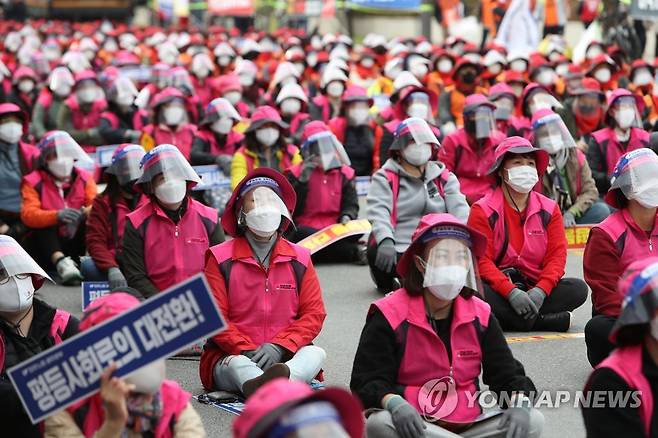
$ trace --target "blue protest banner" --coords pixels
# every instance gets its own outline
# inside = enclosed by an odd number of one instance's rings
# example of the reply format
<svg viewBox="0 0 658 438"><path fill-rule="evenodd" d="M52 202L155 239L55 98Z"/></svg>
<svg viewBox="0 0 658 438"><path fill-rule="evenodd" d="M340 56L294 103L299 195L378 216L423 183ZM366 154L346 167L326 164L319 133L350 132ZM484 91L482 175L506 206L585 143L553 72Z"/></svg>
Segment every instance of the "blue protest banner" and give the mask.
<svg viewBox="0 0 658 438"><path fill-rule="evenodd" d="M152 362L169 356L192 344L224 329L226 325L215 303L204 275L199 274L145 301L140 305L31 358L8 370L8 374L32 422L36 423L76 402L93 394L100 389L100 375L113 361L119 366L113 376L125 376Z"/></svg>
<svg viewBox="0 0 658 438"><path fill-rule="evenodd" d="M418 11L421 5L421 0L349 0L345 3L348 9L361 10L377 10L400 11Z"/></svg>
<svg viewBox="0 0 658 438"><path fill-rule="evenodd" d="M95 158L96 162L99 167L107 167L111 165L112 160L112 156L118 145L110 145L106 146L100 146L96 148L96 154Z"/></svg>
<svg viewBox="0 0 658 438"><path fill-rule="evenodd" d="M230 187L230 179L224 175L217 165L206 165L202 166L194 166L193 168L201 178L201 182L192 189L196 191L208 190L213 188Z"/></svg>
<svg viewBox="0 0 658 438"><path fill-rule="evenodd" d="M110 289L109 282L105 281L99 281L95 282L82 282L81 287L81 303L83 311L88 307L90 303L99 298L109 293Z"/></svg>

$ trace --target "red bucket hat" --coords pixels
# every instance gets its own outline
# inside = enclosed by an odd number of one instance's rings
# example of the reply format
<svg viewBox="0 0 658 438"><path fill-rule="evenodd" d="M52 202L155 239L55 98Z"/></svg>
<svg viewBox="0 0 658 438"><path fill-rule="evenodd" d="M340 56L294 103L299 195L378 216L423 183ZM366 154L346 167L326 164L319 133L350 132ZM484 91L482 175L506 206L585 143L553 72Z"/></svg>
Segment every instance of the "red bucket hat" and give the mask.
<svg viewBox="0 0 658 438"><path fill-rule="evenodd" d="M115 316L125 312L139 305L140 303L139 299L129 293L121 292L115 292L104 296L92 302L85 310L79 324L80 332L95 326Z"/></svg>
<svg viewBox="0 0 658 438"><path fill-rule="evenodd" d="M322 390L314 391L305 383L281 379L276 379L260 388L250 397L243 412L233 423L233 438L261 438L281 415L291 408L312 401L326 401L332 404L340 414L343 426L351 438L361 438L364 433L364 420L362 414L362 406L359 400L347 391L339 388L329 388Z"/></svg>
<svg viewBox="0 0 658 438"><path fill-rule="evenodd" d="M607 103L607 108L605 116L607 121L607 117L612 117L611 111L612 107L617 99L624 97L630 97L634 98L639 115L643 113L645 106L644 101L642 97L627 90L622 88L618 88L613 90L608 98Z"/></svg>
<svg viewBox="0 0 658 438"><path fill-rule="evenodd" d="M527 139L517 136L513 136L505 139L498 145L495 151L495 162L487 173L490 174L496 172L502 163L506 154L508 153L515 154L521 154L534 153L537 161L536 166L539 175L543 174L548 166L549 160L549 154L544 150L534 147Z"/></svg>
<svg viewBox="0 0 658 438"><path fill-rule="evenodd" d="M284 130L288 129L289 125L282 120L280 115L278 111L271 106L265 105L257 108L254 112L251 118L251 122L250 126L246 129L245 134L256 130L266 123L273 123L280 127L283 131Z"/></svg>
<svg viewBox="0 0 658 438"><path fill-rule="evenodd" d="M464 224L451 214L444 213L442 214L428 214L422 217L416 229L413 234L411 243L397 264L397 271L401 278L405 276L414 257L418 252L418 248L426 234L437 228L456 228L466 233L470 244L471 251L475 257L479 257L486 251L487 241L485 236L478 231ZM458 236L459 232L455 232L455 238L461 238L464 236Z"/></svg>
<svg viewBox="0 0 658 438"><path fill-rule="evenodd" d="M300 144L305 144L309 137L322 132L331 132L330 128L321 120L312 121L305 125L303 130Z"/></svg>
<svg viewBox="0 0 658 438"><path fill-rule="evenodd" d="M513 90L507 83L503 82L498 82L490 88L489 93L489 100L495 100L503 96L507 96L511 98L516 102L517 98Z"/></svg>
<svg viewBox="0 0 658 438"><path fill-rule="evenodd" d="M463 113L469 113L475 111L479 107L484 106L494 110L496 109L496 106L492 103L482 94L476 93L478 94L472 94L466 97L465 102Z"/></svg>
<svg viewBox="0 0 658 438"><path fill-rule="evenodd" d="M273 180L278 186L280 196L292 216L296 203L296 192L290 183L284 175L273 169L269 168L257 168L248 173L235 188L226 206L221 219L222 226L226 233L232 236L237 236L238 227L237 224L237 216L239 208L242 203L241 193L249 181L256 178L263 177Z"/></svg>

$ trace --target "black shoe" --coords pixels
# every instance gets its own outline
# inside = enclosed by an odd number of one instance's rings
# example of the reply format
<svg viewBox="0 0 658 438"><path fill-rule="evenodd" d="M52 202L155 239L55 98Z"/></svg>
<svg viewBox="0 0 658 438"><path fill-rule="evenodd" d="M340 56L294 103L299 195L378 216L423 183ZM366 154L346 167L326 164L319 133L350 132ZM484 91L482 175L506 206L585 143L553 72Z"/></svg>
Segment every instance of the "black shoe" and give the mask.
<svg viewBox="0 0 658 438"><path fill-rule="evenodd" d="M259 388L268 382L277 378L284 378L288 379L290 376L290 370L288 366L282 363L277 363L268 368L262 375L244 382L242 389L243 394L246 400Z"/></svg>
<svg viewBox="0 0 658 438"><path fill-rule="evenodd" d="M358 244L354 251L355 251L354 258L354 263L358 265L368 265L367 253L367 249L366 245Z"/></svg>
<svg viewBox="0 0 658 438"><path fill-rule="evenodd" d="M539 315L534 325L533 330L538 331L544 331L567 332L570 328L572 316L571 312L563 311L563 312Z"/></svg>

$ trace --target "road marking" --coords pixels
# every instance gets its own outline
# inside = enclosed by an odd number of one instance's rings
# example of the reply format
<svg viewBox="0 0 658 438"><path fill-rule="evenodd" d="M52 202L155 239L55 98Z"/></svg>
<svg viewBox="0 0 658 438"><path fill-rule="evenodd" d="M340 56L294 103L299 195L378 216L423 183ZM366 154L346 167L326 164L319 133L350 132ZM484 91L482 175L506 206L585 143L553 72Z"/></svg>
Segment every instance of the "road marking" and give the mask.
<svg viewBox="0 0 658 438"><path fill-rule="evenodd" d="M549 334L545 335L523 336L514 336L506 337L507 342L511 343L532 342L550 340L571 339L584 338L584 333L564 333L562 334Z"/></svg>

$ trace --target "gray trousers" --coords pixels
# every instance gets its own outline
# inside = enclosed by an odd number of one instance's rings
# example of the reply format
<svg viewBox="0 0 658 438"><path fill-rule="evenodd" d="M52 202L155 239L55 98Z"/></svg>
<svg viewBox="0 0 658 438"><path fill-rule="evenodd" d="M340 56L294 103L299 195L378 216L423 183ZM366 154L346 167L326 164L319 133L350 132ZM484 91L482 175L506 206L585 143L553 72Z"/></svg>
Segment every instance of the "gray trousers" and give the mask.
<svg viewBox="0 0 658 438"><path fill-rule="evenodd" d="M426 423L427 428L425 429L424 438L505 438L508 429L498 427L501 417L500 415L494 417L483 420L473 425L469 429L458 434L454 433L432 423ZM394 426L390 412L385 410L381 410L371 414L366 421L366 436L369 438L398 438L399 436ZM530 427L527 438L536 438L540 437L544 424L544 416L537 409L531 409L530 414Z"/></svg>

